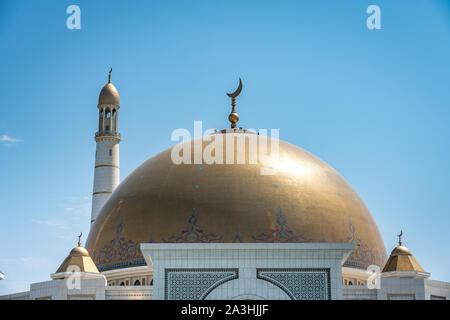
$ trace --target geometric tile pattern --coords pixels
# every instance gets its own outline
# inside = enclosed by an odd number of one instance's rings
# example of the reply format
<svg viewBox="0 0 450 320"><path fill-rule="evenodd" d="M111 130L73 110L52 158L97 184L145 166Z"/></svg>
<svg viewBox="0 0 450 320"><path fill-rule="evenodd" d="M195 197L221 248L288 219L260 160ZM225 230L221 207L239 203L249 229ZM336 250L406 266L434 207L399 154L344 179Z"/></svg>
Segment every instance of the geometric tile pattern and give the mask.
<svg viewBox="0 0 450 320"><path fill-rule="evenodd" d="M330 269L257 269L257 278L260 279L265 280L277 286L281 289L293 300L331 300L330 279Z"/></svg>
<svg viewBox="0 0 450 320"><path fill-rule="evenodd" d="M165 300L203 300L213 290L220 285L228 281L238 278L238 269L165 269Z"/></svg>

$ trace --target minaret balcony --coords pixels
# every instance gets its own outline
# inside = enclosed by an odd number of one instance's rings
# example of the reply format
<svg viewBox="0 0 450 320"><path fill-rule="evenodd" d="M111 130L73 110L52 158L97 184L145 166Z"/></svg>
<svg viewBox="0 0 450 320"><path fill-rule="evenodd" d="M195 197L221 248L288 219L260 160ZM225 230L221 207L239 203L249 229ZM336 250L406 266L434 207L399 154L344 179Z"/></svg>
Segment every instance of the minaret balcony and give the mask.
<svg viewBox="0 0 450 320"><path fill-rule="evenodd" d="M103 130L104 131L99 131L95 133L95 137L98 138L96 137L110 136L120 138L120 133L119 133L115 131Z"/></svg>

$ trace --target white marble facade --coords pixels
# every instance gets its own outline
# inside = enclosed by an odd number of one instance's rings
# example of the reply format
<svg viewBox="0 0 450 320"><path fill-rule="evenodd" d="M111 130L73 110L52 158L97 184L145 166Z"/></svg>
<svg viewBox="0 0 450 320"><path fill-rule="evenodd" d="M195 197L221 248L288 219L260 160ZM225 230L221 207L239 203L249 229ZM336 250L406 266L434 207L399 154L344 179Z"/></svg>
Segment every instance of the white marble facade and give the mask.
<svg viewBox="0 0 450 320"><path fill-rule="evenodd" d="M289 300L294 299L394 300L450 300L450 283L428 279L429 273L405 272L393 272L381 274L379 289L370 289L365 285L343 285L342 275L357 277L362 271L342 269L342 264L352 249L352 244L344 243L237 243L180 244L146 243L140 246L148 266L118 269L98 274L82 273L79 289L68 289L66 274L51 274L53 280L31 284L30 291L0 296L0 300L73 300L77 299L102 300L198 299L214 300L219 299ZM141 285L133 285L135 280L140 280ZM303 287L301 282L313 284ZM120 285L124 280L126 285ZM177 283L179 288L174 290Z"/></svg>
<svg viewBox="0 0 450 320"><path fill-rule="evenodd" d="M104 278L84 279L80 279L80 285L72 290L68 284L69 279L58 279L36 283L30 285L30 292L29 299L32 300L105 300L105 291L106 279Z"/></svg>
<svg viewBox="0 0 450 320"><path fill-rule="evenodd" d="M408 277L400 275L396 277L391 276L389 277L382 277L380 288L377 292L377 300L446 300L450 299L450 283L428 279L423 277Z"/></svg>
<svg viewBox="0 0 450 320"><path fill-rule="evenodd" d="M153 299L272 299L277 300L304 299L342 299L342 264L353 249L353 245L346 243L191 243L187 244L161 243L145 243L140 246L148 265L153 266L154 281L153 286Z"/></svg>

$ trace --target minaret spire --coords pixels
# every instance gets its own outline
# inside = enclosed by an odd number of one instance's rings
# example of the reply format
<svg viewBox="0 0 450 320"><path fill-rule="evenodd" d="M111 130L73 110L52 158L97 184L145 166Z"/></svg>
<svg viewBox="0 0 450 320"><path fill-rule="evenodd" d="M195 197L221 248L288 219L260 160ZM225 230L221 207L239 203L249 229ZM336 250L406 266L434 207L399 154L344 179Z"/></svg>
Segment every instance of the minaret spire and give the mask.
<svg viewBox="0 0 450 320"><path fill-rule="evenodd" d="M232 110L228 118L231 123L231 128L236 128L236 124L239 120L239 116L235 109L236 103L236 98L240 93L242 89L242 82L240 77L239 80L239 85L235 92L226 94L232 99L231 103L232 107Z"/></svg>
<svg viewBox="0 0 450 320"><path fill-rule="evenodd" d="M120 105L120 99L118 91L111 82L112 67L110 69L108 77L108 82L103 88L100 93L97 107L99 117L98 126L98 130L95 134L96 148L92 204L91 219L91 226L93 225L99 214L104 204L118 185L120 181L119 150L119 145L121 138L118 128L118 121Z"/></svg>

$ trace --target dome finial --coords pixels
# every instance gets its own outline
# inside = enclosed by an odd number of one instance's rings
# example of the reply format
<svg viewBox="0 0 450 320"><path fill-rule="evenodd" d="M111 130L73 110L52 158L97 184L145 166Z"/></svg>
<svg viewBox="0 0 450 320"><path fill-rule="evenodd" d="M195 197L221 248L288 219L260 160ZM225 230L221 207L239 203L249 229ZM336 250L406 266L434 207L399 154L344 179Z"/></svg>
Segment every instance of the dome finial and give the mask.
<svg viewBox="0 0 450 320"><path fill-rule="evenodd" d="M231 128L236 128L236 123L237 123L239 119L239 115L238 114L235 110L236 102L236 98L240 93L242 89L242 82L240 77L239 80L239 85L235 92L231 93L227 93L227 94L231 99L232 97L232 110L228 118L231 123Z"/></svg>
<svg viewBox="0 0 450 320"><path fill-rule="evenodd" d="M110 67L110 69L108 79L108 83L111 83L111 79L112 67Z"/></svg>
<svg viewBox="0 0 450 320"><path fill-rule="evenodd" d="M81 241L82 231L78 237L78 247L82 246L81 245Z"/></svg>
<svg viewBox="0 0 450 320"><path fill-rule="evenodd" d="M396 236L399 238L399 246L402 246L402 243L401 238L403 234L402 230L401 230L399 235Z"/></svg>

